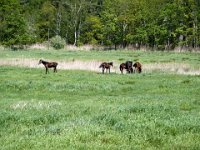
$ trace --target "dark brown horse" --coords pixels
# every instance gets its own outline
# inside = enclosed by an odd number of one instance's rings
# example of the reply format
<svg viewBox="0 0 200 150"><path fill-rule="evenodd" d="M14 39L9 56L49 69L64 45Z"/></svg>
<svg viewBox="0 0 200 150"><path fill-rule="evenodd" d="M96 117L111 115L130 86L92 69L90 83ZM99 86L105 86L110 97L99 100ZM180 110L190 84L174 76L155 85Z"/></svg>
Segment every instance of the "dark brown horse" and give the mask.
<svg viewBox="0 0 200 150"><path fill-rule="evenodd" d="M42 63L45 67L46 69L46 75L48 71L49 73L48 68L54 68L54 72L57 72L57 69L56 68L58 64L57 62L49 62L42 60L40 60L38 65Z"/></svg>
<svg viewBox="0 0 200 150"><path fill-rule="evenodd" d="M121 66L119 68L121 72L121 74L123 74L123 70L126 69L126 65L127 64L123 63L119 65Z"/></svg>
<svg viewBox="0 0 200 150"><path fill-rule="evenodd" d="M131 61L126 61L125 65L126 63L126 69L128 73L133 73L133 67L132 66L133 62Z"/></svg>
<svg viewBox="0 0 200 150"><path fill-rule="evenodd" d="M133 66L134 67L135 67L134 73L135 72L141 73L142 71L142 66L139 62L135 62Z"/></svg>
<svg viewBox="0 0 200 150"><path fill-rule="evenodd" d="M103 72L103 75L106 68L106 73L108 69L110 74L110 67L112 66L113 68L113 62L104 62L98 67L101 68L102 68L102 74Z"/></svg>
<svg viewBox="0 0 200 150"><path fill-rule="evenodd" d="M123 74L123 70L126 69L127 73L133 73L132 62L133 61L127 61L124 63L120 64L120 67L119 67L122 74Z"/></svg>

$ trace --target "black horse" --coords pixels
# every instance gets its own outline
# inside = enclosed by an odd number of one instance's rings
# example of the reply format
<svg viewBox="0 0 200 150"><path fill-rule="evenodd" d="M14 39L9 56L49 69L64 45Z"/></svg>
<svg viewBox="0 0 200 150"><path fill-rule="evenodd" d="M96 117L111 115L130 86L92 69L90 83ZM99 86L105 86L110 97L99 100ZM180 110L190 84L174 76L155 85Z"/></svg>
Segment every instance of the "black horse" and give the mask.
<svg viewBox="0 0 200 150"><path fill-rule="evenodd" d="M49 73L48 68L54 68L54 72L57 72L57 67L58 63L56 62L48 62L43 60L39 60L39 64L38 65L42 63L44 65L46 69L46 75L48 71Z"/></svg>
<svg viewBox="0 0 200 150"><path fill-rule="evenodd" d="M133 73L133 67L132 66L133 62L131 61L126 61L125 63L127 72L129 73Z"/></svg>
<svg viewBox="0 0 200 150"><path fill-rule="evenodd" d="M126 69L127 73L133 73L133 67L132 66L133 62L131 61L127 61L124 63L120 64L120 67L119 67L122 74L123 74L123 70Z"/></svg>
<svg viewBox="0 0 200 150"><path fill-rule="evenodd" d="M104 62L98 67L101 68L102 68L102 74L103 72L103 75L106 68L106 73L108 69L110 74L110 67L112 66L113 68L113 62Z"/></svg>

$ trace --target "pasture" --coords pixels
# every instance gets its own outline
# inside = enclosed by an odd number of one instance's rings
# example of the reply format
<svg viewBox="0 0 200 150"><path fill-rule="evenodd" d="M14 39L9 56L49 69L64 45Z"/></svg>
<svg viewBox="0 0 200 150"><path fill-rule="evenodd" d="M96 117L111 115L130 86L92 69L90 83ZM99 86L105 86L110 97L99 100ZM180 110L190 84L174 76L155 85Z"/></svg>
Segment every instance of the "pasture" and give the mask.
<svg viewBox="0 0 200 150"><path fill-rule="evenodd" d="M200 149L200 75L184 75L161 70L155 70L151 71L146 68L142 74L126 74L122 75L114 72L110 74L101 74L101 69L99 72L88 70L67 70L60 68L56 74L51 69L46 76L44 67L34 68L36 67L12 66L3 64L0 68L0 149L7 150L14 149L19 150L23 149L32 150L41 149L45 150L82 149L181 149ZM49 60L58 61L69 61L79 60L84 61L113 61L117 63L123 62L127 60L138 60L144 64L151 66L154 63L178 63L180 66L185 65L190 69L199 71L200 61L199 53L150 52L134 51L93 51L89 52L77 51L42 51L38 50L16 51L12 51L0 50L0 57L1 62L13 59L23 59L38 60L42 58Z"/></svg>

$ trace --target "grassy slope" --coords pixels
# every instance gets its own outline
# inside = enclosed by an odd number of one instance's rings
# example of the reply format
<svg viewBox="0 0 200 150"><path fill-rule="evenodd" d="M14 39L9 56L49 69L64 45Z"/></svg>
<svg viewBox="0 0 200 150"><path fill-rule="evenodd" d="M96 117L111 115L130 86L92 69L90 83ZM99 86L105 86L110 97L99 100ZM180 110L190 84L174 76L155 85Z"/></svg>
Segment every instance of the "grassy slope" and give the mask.
<svg viewBox="0 0 200 150"><path fill-rule="evenodd" d="M55 74L51 73L45 76L43 69L37 69L6 67L1 66L0 70L0 139L1 149L62 149L136 149L200 149L200 117L200 103L199 99L200 95L200 80L199 76L185 76L159 73L159 72L143 74L125 75L116 74L104 75L92 72L82 71L68 71L62 70ZM58 55L49 53L48 58L58 57ZM142 53L144 60L148 61L147 54ZM123 54L119 56L112 55L113 58L124 58ZM92 58L92 54L86 54L87 58ZM33 54L32 58L39 57L39 55ZM59 53L59 57L64 59L66 58ZM105 59L110 57L105 55ZM77 56L73 53L73 57ZM196 59L196 55L192 56ZM67 59L70 56L66 55ZM103 58L101 55L99 59Z"/></svg>

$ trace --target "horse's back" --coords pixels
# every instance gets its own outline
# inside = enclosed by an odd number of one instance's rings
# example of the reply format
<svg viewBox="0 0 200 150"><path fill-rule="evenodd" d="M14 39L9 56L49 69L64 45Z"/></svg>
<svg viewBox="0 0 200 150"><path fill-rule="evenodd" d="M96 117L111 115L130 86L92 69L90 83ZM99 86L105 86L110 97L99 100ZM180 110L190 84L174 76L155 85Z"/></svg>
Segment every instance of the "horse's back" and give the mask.
<svg viewBox="0 0 200 150"><path fill-rule="evenodd" d="M108 62L110 63L106 62L103 62L99 67L99 68L103 67L101 68L110 68L110 66L113 66L113 62Z"/></svg>
<svg viewBox="0 0 200 150"><path fill-rule="evenodd" d="M141 63L137 62L135 62L133 66L137 69L140 74L142 71L142 67Z"/></svg>
<svg viewBox="0 0 200 150"><path fill-rule="evenodd" d="M135 62L133 66L139 68L137 67L142 67L142 66L139 62Z"/></svg>
<svg viewBox="0 0 200 150"><path fill-rule="evenodd" d="M131 61L126 61L126 63L125 63L127 68L132 67L133 62Z"/></svg>
<svg viewBox="0 0 200 150"><path fill-rule="evenodd" d="M48 62L47 65L47 67L52 68L53 67L57 67L58 63L56 62Z"/></svg>

